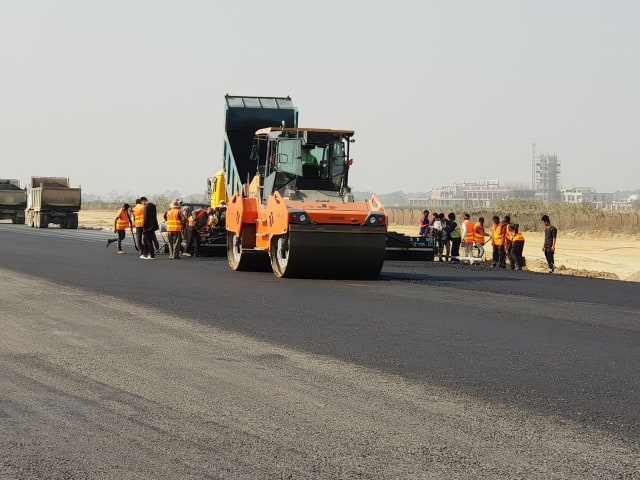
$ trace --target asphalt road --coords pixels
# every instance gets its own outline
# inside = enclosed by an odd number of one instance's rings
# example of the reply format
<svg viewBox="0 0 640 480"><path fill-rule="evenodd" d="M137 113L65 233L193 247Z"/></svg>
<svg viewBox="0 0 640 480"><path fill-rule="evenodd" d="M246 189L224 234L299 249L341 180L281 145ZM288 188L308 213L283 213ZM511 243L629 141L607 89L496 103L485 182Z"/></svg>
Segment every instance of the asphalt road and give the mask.
<svg viewBox="0 0 640 480"><path fill-rule="evenodd" d="M477 266L388 262L377 281L345 281L278 279L269 273L230 272L224 258L140 260L128 242L126 256L104 247L108 233L96 231L38 230L0 223L0 432L0 478L640 478L640 284L519 272L491 271Z"/></svg>

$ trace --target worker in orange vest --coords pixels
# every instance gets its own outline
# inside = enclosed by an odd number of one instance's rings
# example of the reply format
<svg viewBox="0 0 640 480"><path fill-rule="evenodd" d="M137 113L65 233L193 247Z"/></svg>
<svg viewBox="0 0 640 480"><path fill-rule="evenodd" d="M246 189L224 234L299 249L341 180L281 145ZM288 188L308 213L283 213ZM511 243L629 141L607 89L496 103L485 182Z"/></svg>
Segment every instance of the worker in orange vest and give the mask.
<svg viewBox="0 0 640 480"><path fill-rule="evenodd" d="M136 199L135 204L131 211L132 211L133 218L135 230L135 238L138 246L142 247L143 238L144 214L144 205L140 199Z"/></svg>
<svg viewBox="0 0 640 480"><path fill-rule="evenodd" d="M511 245L509 252L511 269L521 270L524 265L523 251L525 240L521 232L517 223L509 225L509 237Z"/></svg>
<svg viewBox="0 0 640 480"><path fill-rule="evenodd" d="M164 215L166 222L166 227L168 236L169 254L169 259L179 259L182 240L182 233L184 226L185 220L181 211L181 203L177 198L170 203L170 209Z"/></svg>
<svg viewBox="0 0 640 480"><path fill-rule="evenodd" d="M107 240L107 248L112 243L117 241L118 245L117 254L124 254L125 252L122 248L122 240L125 238L126 230L133 227L130 215L130 207L128 203L124 203L122 207L119 210L114 222L114 233L118 234L117 238L112 238Z"/></svg>
<svg viewBox="0 0 640 480"><path fill-rule="evenodd" d="M478 221L474 225L474 247L478 249L478 258L484 258L484 249L485 237L489 237L489 234L486 233L484 223L484 217L479 217Z"/></svg>
<svg viewBox="0 0 640 480"><path fill-rule="evenodd" d="M503 238L504 238L503 245L504 250L505 254L505 259L508 259L512 270L514 266L511 262L510 252L512 244L512 232L510 228L511 220L509 215L505 215L502 220Z"/></svg>
<svg viewBox="0 0 640 480"><path fill-rule="evenodd" d="M492 240L493 254L492 258L493 262L492 266L496 268L506 268L505 240L504 225L500 222L500 218L497 216L493 216L493 223L491 236Z"/></svg>
<svg viewBox="0 0 640 480"><path fill-rule="evenodd" d="M205 209L201 208L196 210L189 215L187 219L187 224L185 228L186 236L187 237L185 251L182 256L191 256L198 257L202 239L200 232L203 228L207 226L209 216L213 213L213 209L209 207Z"/></svg>
<svg viewBox="0 0 640 480"><path fill-rule="evenodd" d="M462 236L464 244L465 250L465 257L469 258L473 258L474 234L474 224L471 222L469 213L464 213L464 219L462 223Z"/></svg>

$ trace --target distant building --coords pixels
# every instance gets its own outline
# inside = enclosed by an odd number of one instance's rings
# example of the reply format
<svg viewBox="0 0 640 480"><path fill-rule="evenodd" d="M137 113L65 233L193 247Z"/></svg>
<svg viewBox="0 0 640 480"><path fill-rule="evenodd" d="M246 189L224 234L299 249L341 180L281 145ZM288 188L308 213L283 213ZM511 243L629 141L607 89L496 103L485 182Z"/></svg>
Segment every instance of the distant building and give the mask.
<svg viewBox="0 0 640 480"><path fill-rule="evenodd" d="M464 207L487 208L493 207L503 200L516 198L529 199L534 199L534 192L526 188L507 186L500 186L499 181L495 180L487 180L489 181L467 182L459 184L452 184L431 190L430 194L425 198L419 198L409 199L409 206L420 207L429 206L434 208L443 207Z"/></svg>
<svg viewBox="0 0 640 480"><path fill-rule="evenodd" d="M561 201L560 182L560 165L557 154L550 155L548 154L541 154L537 156L534 155L534 189L536 193L536 198L546 201Z"/></svg>

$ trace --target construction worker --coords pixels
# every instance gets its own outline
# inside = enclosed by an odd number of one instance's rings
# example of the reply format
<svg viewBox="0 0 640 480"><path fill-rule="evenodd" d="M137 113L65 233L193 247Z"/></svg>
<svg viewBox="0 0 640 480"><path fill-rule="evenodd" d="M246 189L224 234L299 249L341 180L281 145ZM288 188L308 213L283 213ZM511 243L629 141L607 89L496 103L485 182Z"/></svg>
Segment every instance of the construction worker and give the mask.
<svg viewBox="0 0 640 480"><path fill-rule="evenodd" d="M143 220L142 249L141 259L154 259L156 250L158 249L158 243L155 232L159 229L157 218L157 212L156 205L148 200L146 197L141 197L141 202L144 206Z"/></svg>
<svg viewBox="0 0 640 480"><path fill-rule="evenodd" d="M170 208L164 215L166 222L166 227L168 236L169 254L169 259L180 259L180 254L181 243L183 237L182 233L184 225L184 218L181 211L181 205L179 199L174 199L169 206Z"/></svg>
<svg viewBox="0 0 640 480"><path fill-rule="evenodd" d="M455 213L451 212L448 215L448 225L446 228L448 232L449 236L451 240L451 261L458 262L460 253L459 252L462 236L461 230L459 225L456 219Z"/></svg>
<svg viewBox="0 0 640 480"><path fill-rule="evenodd" d="M523 251L525 240L519 228L519 224L510 224L508 228L510 233L509 237L511 245L509 252L511 268L517 270L521 270L524 265Z"/></svg>
<svg viewBox="0 0 640 480"><path fill-rule="evenodd" d="M226 202L221 199L210 221L211 225L220 228L225 228L226 224L226 208L227 210Z"/></svg>
<svg viewBox="0 0 640 480"><path fill-rule="evenodd" d="M502 220L502 236L503 240L502 245L504 251L505 259L505 263L504 268L507 268L507 264L506 259L509 258L509 264L511 264L511 257L509 254L511 250L511 230L508 225L511 225L511 217L506 214ZM513 264L511 268L513 271Z"/></svg>
<svg viewBox="0 0 640 480"><path fill-rule="evenodd" d="M185 229L187 233L187 242L183 256L198 256L199 250L200 250L201 240L200 230L207 225L209 216L213 213L213 209L209 207L206 209L200 208L192 212L187 219L187 225Z"/></svg>
<svg viewBox="0 0 640 480"><path fill-rule="evenodd" d="M107 247L112 243L117 241L117 254L122 254L127 253L122 248L122 241L125 237L126 231L128 229L133 229L133 225L130 214L130 205L126 202L119 210L114 222L114 231L117 235L117 238L108 239L106 245Z"/></svg>
<svg viewBox="0 0 640 480"><path fill-rule="evenodd" d="M493 256L493 262L492 266L496 268L506 268L506 262L505 247L504 243L505 237L504 227L498 216L493 216L492 238Z"/></svg>
<svg viewBox="0 0 640 480"><path fill-rule="evenodd" d="M307 164L318 165L318 161L316 157L310 152L314 147L315 146L308 144L306 144L302 146L302 152L301 156L302 164Z"/></svg>
<svg viewBox="0 0 640 480"><path fill-rule="evenodd" d="M478 258L484 258L485 251L484 250L485 237L489 237L489 234L486 232L484 224L484 217L479 217L478 221L474 225L474 247L478 249Z"/></svg>
<svg viewBox="0 0 640 480"><path fill-rule="evenodd" d="M135 234L135 238L139 247L142 248L143 241L142 238L143 234L144 218L144 206L141 201L141 199L136 199L134 207L132 209L132 213L134 220Z"/></svg>
<svg viewBox="0 0 640 480"><path fill-rule="evenodd" d="M554 263L554 257L556 244L557 232L557 228L551 224L549 216L545 214L541 219L545 227L545 231L544 242L542 249L545 255L548 265L548 273L553 273L555 268Z"/></svg>
<svg viewBox="0 0 640 480"><path fill-rule="evenodd" d="M474 224L471 222L469 213L464 213L463 217L464 217L461 228L462 232L462 238L464 243L465 253L464 257L471 259L473 256L473 249L475 236L474 231Z"/></svg>

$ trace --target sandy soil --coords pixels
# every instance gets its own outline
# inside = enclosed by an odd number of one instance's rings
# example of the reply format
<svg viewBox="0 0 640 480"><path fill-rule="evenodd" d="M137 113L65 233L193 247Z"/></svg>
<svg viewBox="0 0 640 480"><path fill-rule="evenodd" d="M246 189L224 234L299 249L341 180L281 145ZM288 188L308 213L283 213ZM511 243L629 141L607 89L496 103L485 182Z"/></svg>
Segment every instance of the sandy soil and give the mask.
<svg viewBox="0 0 640 480"><path fill-rule="evenodd" d="M595 237L591 234L572 231L560 231L558 235L556 257L556 273L631 281L640 281L640 236L626 236L616 235L606 238ZM524 232L525 238L525 246L524 253L527 263L527 270L542 272L546 270L546 262L542 251L543 237L542 232ZM108 211L96 210L81 210L79 214L80 228L100 228L111 229L116 213ZM389 230L395 230L411 235L416 235L418 227L395 225L391 225ZM490 244L486 244L486 259L489 260L491 253ZM159 215L159 222L163 221Z"/></svg>

